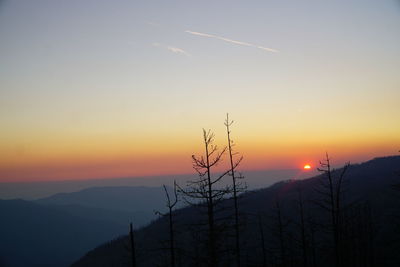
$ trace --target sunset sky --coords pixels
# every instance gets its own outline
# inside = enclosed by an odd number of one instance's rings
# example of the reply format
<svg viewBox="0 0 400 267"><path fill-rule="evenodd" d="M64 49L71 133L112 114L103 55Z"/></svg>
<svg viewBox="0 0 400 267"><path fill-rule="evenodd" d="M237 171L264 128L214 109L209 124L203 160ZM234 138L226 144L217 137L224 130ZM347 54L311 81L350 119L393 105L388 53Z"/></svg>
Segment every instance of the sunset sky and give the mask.
<svg viewBox="0 0 400 267"><path fill-rule="evenodd" d="M315 166L327 150L338 165L346 161L358 162L378 156L399 154L400 144L400 2L395 0L360 0L326 1L315 0L237 1L183 1L28 0L22 1L0 0L0 181L58 180L191 173L191 155L202 153L202 128L214 130L217 144L222 147L227 143L223 124L227 111L234 122L232 133L238 151L245 156L242 169L268 169L301 168L307 163Z"/></svg>

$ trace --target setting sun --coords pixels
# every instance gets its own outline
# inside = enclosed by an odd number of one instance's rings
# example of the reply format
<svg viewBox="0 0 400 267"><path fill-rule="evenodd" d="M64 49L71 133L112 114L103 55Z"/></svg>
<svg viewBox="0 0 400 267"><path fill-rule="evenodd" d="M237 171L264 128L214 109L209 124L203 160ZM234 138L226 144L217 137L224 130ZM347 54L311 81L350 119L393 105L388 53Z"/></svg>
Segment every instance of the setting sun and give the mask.
<svg viewBox="0 0 400 267"><path fill-rule="evenodd" d="M312 167L308 164L304 165L303 169L308 170L312 169L310 168Z"/></svg>

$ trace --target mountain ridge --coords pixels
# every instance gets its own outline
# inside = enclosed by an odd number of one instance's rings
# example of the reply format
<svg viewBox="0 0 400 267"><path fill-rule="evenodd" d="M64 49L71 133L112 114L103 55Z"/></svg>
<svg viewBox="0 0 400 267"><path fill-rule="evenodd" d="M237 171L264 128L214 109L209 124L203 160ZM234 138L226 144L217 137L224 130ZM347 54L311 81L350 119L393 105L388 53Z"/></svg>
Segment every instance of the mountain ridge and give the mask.
<svg viewBox="0 0 400 267"><path fill-rule="evenodd" d="M389 218L395 212L399 202L392 189L392 185L399 182L400 178L397 173L400 169L400 156L388 156L375 158L366 162L350 165L346 176L346 191L343 196L349 204L349 212L354 212L365 204L375 213L374 223L381 228L376 242L385 243L390 236L391 231L395 229L393 225L384 225L383 222ZM315 188L324 176L322 174L303 180L289 180L276 183L272 186L243 194L240 205L247 214L260 214L264 216L273 214L274 204L278 199L285 208L283 214L293 221L296 213L295 203L298 193L298 186L302 187L304 198L311 202L318 197ZM166 217L160 219L136 232L138 247L137 256L139 264L146 266L152 266L158 264L168 256L160 252L156 253L159 241L168 239L166 223ZM127 237L108 242L106 246L100 246L92 250L72 266L107 266L102 263L112 264L116 266L127 266L126 262L122 263L119 259L124 258L129 259L129 252L113 250L113 247L121 247L123 242L127 247L129 243ZM201 218L195 211L195 207L187 207L174 212L182 233L180 246L186 249L190 248L189 236L191 231L181 229L185 225L192 225ZM242 234L248 240L252 240L245 252L255 263L260 257L259 247L254 243L258 238L255 229L245 229ZM319 216L321 220L325 220L326 214L310 204L306 207ZM397 266L388 259L381 262L386 266ZM376 253L380 257L389 253L377 248ZM113 262L108 261L107 254L113 254ZM227 207L231 205L229 198L223 203ZM333 170L333 175L340 173L341 168ZM189 258L181 255L183 261L190 262ZM253 219L249 219L248 224L257 224ZM321 238L325 237L321 232ZM331 264L326 262L327 266Z"/></svg>

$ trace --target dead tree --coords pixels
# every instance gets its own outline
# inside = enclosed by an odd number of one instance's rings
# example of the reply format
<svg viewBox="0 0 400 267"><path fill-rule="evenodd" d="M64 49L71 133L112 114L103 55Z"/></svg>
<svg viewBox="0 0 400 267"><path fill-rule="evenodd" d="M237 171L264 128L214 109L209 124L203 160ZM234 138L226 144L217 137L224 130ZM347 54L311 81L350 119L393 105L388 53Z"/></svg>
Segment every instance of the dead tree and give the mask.
<svg viewBox="0 0 400 267"><path fill-rule="evenodd" d="M308 244L306 232L305 214L304 207L304 202L302 192L301 184L299 184L298 191L298 199L297 201L299 213L299 218L300 220L298 224L300 228L300 233L301 235L300 240L301 248L302 252L303 264L304 267L308 266Z"/></svg>
<svg viewBox="0 0 400 267"><path fill-rule="evenodd" d="M229 174L232 178L233 199L234 203L234 218L235 240L235 253L236 267L240 267L240 242L239 219L238 195L241 192L245 191L245 186L238 180L243 179L242 175L236 173L236 167L240 164L243 159L243 156L241 156L237 159L234 158L239 154L233 151L235 144L231 138L231 132L230 127L234 122L229 120L229 115L228 113L224 124L226 127L228 146L227 145L229 157L230 169Z"/></svg>
<svg viewBox="0 0 400 267"><path fill-rule="evenodd" d="M174 182L174 197L172 200L165 185L163 185L163 186L167 200L166 202L166 206L168 209L168 213L162 213L156 210L156 214L158 214L162 216L167 216L168 214L169 230L169 241L170 261L171 267L175 267L176 266L175 257L176 253L175 252L175 233L174 229L173 210L175 206L176 206L178 202L177 185L175 179Z"/></svg>
<svg viewBox="0 0 400 267"><path fill-rule="evenodd" d="M286 266L286 261L287 263L286 257L286 253L285 234L285 224L283 221L282 213L280 203L278 200L275 204L276 204L276 215L278 230L279 241L280 251L280 255L282 266Z"/></svg>
<svg viewBox="0 0 400 267"><path fill-rule="evenodd" d="M264 267L268 266L267 265L266 248L264 232L262 220L261 214L258 214L257 219L258 217L258 223L260 239L262 252L262 258L263 262L262 266Z"/></svg>
<svg viewBox="0 0 400 267"><path fill-rule="evenodd" d="M339 174L340 175L335 175L334 170L331 165L330 159L328 153L326 153L326 158L324 161L320 161L320 168L317 169L324 174L326 178L322 180L323 182L322 186L322 190L317 191L322 195L323 199L320 201L316 201L315 203L322 208L330 213L331 228L333 241L334 255L334 262L336 267L341 265L340 253L341 231L342 227L341 216L342 209L343 185L344 177L347 170L351 163L346 163Z"/></svg>
<svg viewBox="0 0 400 267"><path fill-rule="evenodd" d="M312 216L308 216L307 221L308 230L310 239L309 238L309 242L311 253L311 258L312 266L315 267L317 266L317 252L316 254L317 248L316 236L317 232L317 224Z"/></svg>
<svg viewBox="0 0 400 267"><path fill-rule="evenodd" d="M356 266L371 267L375 265L375 235L377 231L377 225L374 223L371 205L367 200L366 202L354 204L347 208L345 212L342 212L342 220L346 222L343 231L341 240L342 254L343 254L341 260L343 266Z"/></svg>
<svg viewBox="0 0 400 267"><path fill-rule="evenodd" d="M137 266L136 263L136 258L135 247L134 236L132 223L130 223L130 230L129 234L130 238L131 251L131 255L132 267L136 267Z"/></svg>
<svg viewBox="0 0 400 267"><path fill-rule="evenodd" d="M279 198L274 201L271 217L269 216L270 223L269 227L271 235L271 245L272 245L271 249L276 252L274 253L276 257L277 261L276 265L282 267L287 266L288 262L288 244L287 240L288 238L288 232L289 220L284 216L282 206Z"/></svg>
<svg viewBox="0 0 400 267"><path fill-rule="evenodd" d="M218 256L217 235L218 235L216 219L216 209L219 205L232 191L231 186L221 186L220 181L232 170L230 169L219 174L214 174L214 168L221 162L222 158L226 151L226 147L219 151L216 145L214 145L214 134L210 131L203 130L204 153L205 154L199 157L192 154L192 164L194 169L198 174L198 179L188 182L186 189L184 189L178 186L180 192L183 194L184 198L189 204L206 208L207 220L207 265L214 267L218 266ZM234 169L238 166L234 166Z"/></svg>

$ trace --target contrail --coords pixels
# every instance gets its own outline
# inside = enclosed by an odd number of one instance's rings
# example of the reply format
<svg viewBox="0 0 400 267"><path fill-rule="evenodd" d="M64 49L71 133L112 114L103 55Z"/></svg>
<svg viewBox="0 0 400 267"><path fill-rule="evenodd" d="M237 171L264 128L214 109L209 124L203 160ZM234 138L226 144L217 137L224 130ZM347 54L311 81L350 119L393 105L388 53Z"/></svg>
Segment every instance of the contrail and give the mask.
<svg viewBox="0 0 400 267"><path fill-rule="evenodd" d="M174 53L181 54L182 54L189 57L192 56L189 53L184 50L180 48L169 46L167 46L167 49L170 51Z"/></svg>
<svg viewBox="0 0 400 267"><path fill-rule="evenodd" d="M230 39L223 37L215 35L204 33L197 32L188 30L185 31L185 32L190 34L204 37L218 39L227 42L239 45L245 46L252 47L266 51L276 53L280 52L279 51L275 49L270 48L257 45L249 43L236 40Z"/></svg>
<svg viewBox="0 0 400 267"><path fill-rule="evenodd" d="M171 52L178 54L181 54L188 57L191 57L191 54L190 54L186 51L180 48L171 46L167 46L159 43L152 43L152 46L165 48L166 49Z"/></svg>

